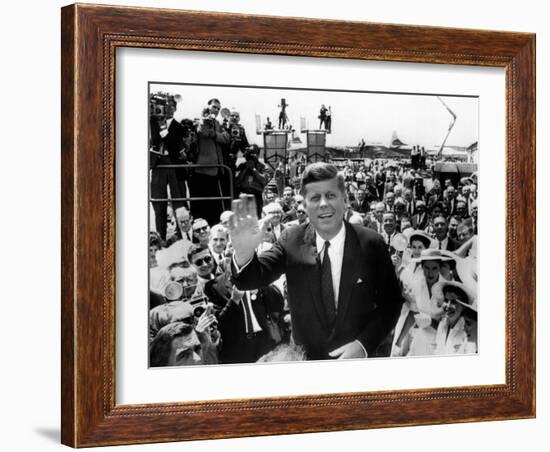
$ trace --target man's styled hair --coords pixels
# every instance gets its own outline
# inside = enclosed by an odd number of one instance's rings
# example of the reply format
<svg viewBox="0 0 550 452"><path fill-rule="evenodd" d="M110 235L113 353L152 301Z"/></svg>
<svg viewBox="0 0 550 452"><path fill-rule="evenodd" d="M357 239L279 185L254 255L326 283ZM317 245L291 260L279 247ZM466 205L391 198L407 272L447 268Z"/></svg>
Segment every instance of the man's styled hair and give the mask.
<svg viewBox="0 0 550 452"><path fill-rule="evenodd" d="M177 337L190 335L193 331L193 326L187 323L181 322L174 322L165 326L160 329L151 343L149 350L150 356L150 367L156 367L167 366L171 350L171 344L173 339Z"/></svg>
<svg viewBox="0 0 550 452"><path fill-rule="evenodd" d="M213 226L210 231L210 237L219 232L224 233L227 239L228 237L229 232L228 230L224 225L220 224L217 224Z"/></svg>
<svg viewBox="0 0 550 452"><path fill-rule="evenodd" d="M280 202L278 201L273 201L263 207L262 211L266 214L276 212L283 212L283 209Z"/></svg>
<svg viewBox="0 0 550 452"><path fill-rule="evenodd" d="M391 216L393 218L394 222L397 220L395 212L390 211L386 211L383 213L383 217L387 216Z"/></svg>
<svg viewBox="0 0 550 452"><path fill-rule="evenodd" d="M190 212L185 206L182 206L176 209L175 210L175 215L177 219L178 219L184 216L191 217Z"/></svg>
<svg viewBox="0 0 550 452"><path fill-rule="evenodd" d="M210 105L215 102L216 103L220 104L221 106L221 102L217 98L213 98L208 101L207 105Z"/></svg>
<svg viewBox="0 0 550 452"><path fill-rule="evenodd" d="M304 170L301 181L300 194L305 197L307 184L333 179L337 177L338 187L345 196L345 180L343 176L338 173L337 167L331 164L322 162L316 162L307 166Z"/></svg>
<svg viewBox="0 0 550 452"><path fill-rule="evenodd" d="M444 211L444 207L443 203L439 202L435 202L430 208L430 214L434 215L433 214L434 210L438 209L442 212Z"/></svg>
<svg viewBox="0 0 550 452"><path fill-rule="evenodd" d="M192 263L192 257L197 254L205 250L209 250L208 246L204 246L199 244L193 244L189 247L187 256L190 263Z"/></svg>

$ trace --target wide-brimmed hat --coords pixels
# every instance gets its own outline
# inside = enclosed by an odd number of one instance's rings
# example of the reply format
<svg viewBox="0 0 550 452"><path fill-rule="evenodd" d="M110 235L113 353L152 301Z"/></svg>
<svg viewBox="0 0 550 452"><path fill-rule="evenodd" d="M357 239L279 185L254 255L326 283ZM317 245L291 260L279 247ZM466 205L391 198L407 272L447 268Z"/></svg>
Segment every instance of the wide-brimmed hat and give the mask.
<svg viewBox="0 0 550 452"><path fill-rule="evenodd" d="M409 245L413 246L412 245L413 240L417 240L422 242L425 246L426 248L430 248L430 247L432 243L432 238L425 232L421 230L414 230L409 236Z"/></svg>
<svg viewBox="0 0 550 452"><path fill-rule="evenodd" d="M466 285L460 282L454 281L440 281L435 284L432 288L432 292L434 300L443 300L446 292L451 291L458 292L464 294L466 300L455 300L455 302L460 304L464 307L472 310L477 313L476 294Z"/></svg>
<svg viewBox="0 0 550 452"><path fill-rule="evenodd" d="M422 251L420 257L416 259L418 262L431 261L438 261L443 262L453 260L453 259L443 254L442 250L434 249L426 249Z"/></svg>
<svg viewBox="0 0 550 452"><path fill-rule="evenodd" d="M447 257L450 262L451 260L455 262L455 265L458 261L458 257L454 252L447 250L442 250L439 250L442 255L442 256Z"/></svg>

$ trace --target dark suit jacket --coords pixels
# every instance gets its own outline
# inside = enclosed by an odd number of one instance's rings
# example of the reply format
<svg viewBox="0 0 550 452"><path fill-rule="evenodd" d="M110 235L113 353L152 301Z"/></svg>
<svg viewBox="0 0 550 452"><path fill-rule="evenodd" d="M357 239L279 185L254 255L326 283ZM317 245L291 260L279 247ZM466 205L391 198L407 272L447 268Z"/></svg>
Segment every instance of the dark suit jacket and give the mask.
<svg viewBox="0 0 550 452"><path fill-rule="evenodd" d="M297 219L297 214L296 209L293 207L284 212L281 221L281 223L285 224L291 221L296 221Z"/></svg>
<svg viewBox="0 0 550 452"><path fill-rule="evenodd" d="M450 237L447 237L447 243L444 249L445 250L450 251L454 251L461 246L460 242ZM434 246L437 248L439 246L439 242L436 236L433 240L434 240Z"/></svg>
<svg viewBox="0 0 550 452"><path fill-rule="evenodd" d="M183 138L185 130L181 123L174 119L173 118L168 129L168 133L163 139L160 135L160 127L158 121L151 119L150 123L151 145L159 150L162 143L164 146L164 151L168 153L168 158L159 163L168 164L170 163L175 164L182 163L179 152L184 146Z"/></svg>
<svg viewBox="0 0 550 452"><path fill-rule="evenodd" d="M357 199L351 202L352 209L362 214L369 212L370 208L370 203L366 198L361 202Z"/></svg>
<svg viewBox="0 0 550 452"><path fill-rule="evenodd" d="M449 199L443 201L443 203L445 207L447 215L452 215L456 214L456 206L458 201L454 198L450 200L447 200Z"/></svg>
<svg viewBox="0 0 550 452"><path fill-rule="evenodd" d="M292 325L292 333L296 343L304 346L309 359L328 359L328 352L351 341L360 340L370 356L374 355L377 346L394 326L401 308L402 299L393 267L385 244L380 235L362 226L351 225L345 222L346 234L336 322L330 327L321 296L320 272L315 241L315 230L311 224L296 226L285 231L271 249L257 256L238 274L234 268L234 282L241 290L265 286L278 278L282 273L286 273L289 303Z"/></svg>
<svg viewBox="0 0 550 452"><path fill-rule="evenodd" d="M461 245L461 243L457 240L454 239L450 237L448 237L447 248L445 248L449 251L454 251L460 247Z"/></svg>
<svg viewBox="0 0 550 452"><path fill-rule="evenodd" d="M246 340L246 328L243 303L235 304L229 300L231 295L225 286L217 278L205 285L205 293L218 308L223 308L226 304L230 303L219 320L218 325L222 340L219 357L221 363L237 363L254 362L261 356L251 356L244 344ZM268 286L259 290L255 298L250 300L255 317L266 336L266 341L269 341L268 334L267 317L277 319L282 316L284 301L280 291L274 286ZM268 349L262 352L267 353Z"/></svg>
<svg viewBox="0 0 550 452"><path fill-rule="evenodd" d="M429 215L426 213L423 214L422 219L420 213L416 213L411 219L412 225L414 229L424 229L428 226L429 220Z"/></svg>

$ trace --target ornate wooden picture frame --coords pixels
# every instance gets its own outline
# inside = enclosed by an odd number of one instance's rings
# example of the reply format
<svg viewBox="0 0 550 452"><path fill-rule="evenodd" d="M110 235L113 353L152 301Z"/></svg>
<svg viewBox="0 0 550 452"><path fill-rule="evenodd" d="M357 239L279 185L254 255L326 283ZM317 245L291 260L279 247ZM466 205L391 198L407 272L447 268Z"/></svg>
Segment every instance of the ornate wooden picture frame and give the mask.
<svg viewBox="0 0 550 452"><path fill-rule="evenodd" d="M77 447L312 432L535 417L535 38L533 34L228 14L86 5L76 5L62 8L62 416L62 443ZM506 74L506 327L505 384L498 385L352 393L200 402L175 401L163 404L117 405L115 401L115 295L116 291L115 258L115 51L122 47L204 51L464 65L505 68Z"/></svg>

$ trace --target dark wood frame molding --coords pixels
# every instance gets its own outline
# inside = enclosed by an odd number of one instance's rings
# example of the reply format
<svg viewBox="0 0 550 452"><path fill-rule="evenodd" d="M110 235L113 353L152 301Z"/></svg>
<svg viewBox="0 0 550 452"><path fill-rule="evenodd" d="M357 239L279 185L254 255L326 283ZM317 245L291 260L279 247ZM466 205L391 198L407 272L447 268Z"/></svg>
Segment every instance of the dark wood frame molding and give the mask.
<svg viewBox="0 0 550 452"><path fill-rule="evenodd" d="M383 427L535 417L535 34L259 16L76 4L62 8L62 385L62 443L76 447L374 428ZM502 67L506 69L506 383L501 385L237 400L120 406L115 404L115 134L115 51L119 46L339 58Z"/></svg>

